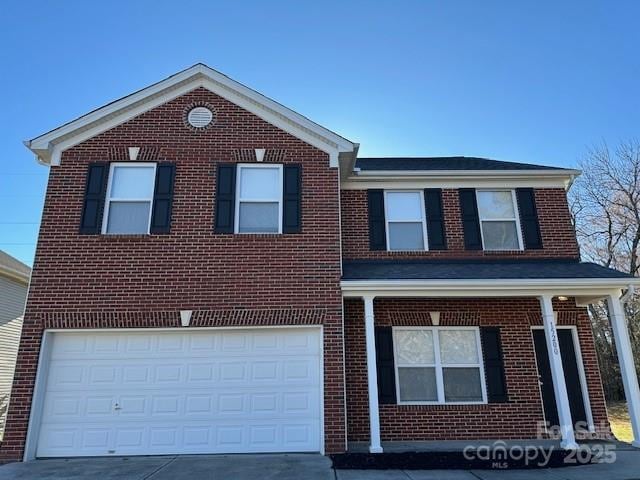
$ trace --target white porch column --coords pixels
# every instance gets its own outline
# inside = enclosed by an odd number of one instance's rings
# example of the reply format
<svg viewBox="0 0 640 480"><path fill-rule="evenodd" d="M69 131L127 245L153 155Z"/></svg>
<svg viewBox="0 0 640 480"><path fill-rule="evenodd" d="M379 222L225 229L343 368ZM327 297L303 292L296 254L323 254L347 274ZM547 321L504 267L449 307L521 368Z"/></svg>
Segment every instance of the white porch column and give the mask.
<svg viewBox="0 0 640 480"><path fill-rule="evenodd" d="M561 443L562 448L569 449L576 449L578 446L575 440L574 429L571 414L561 355L556 326L556 322L552 305L552 297L548 295L539 297L543 321L546 343L548 352L555 396L562 438Z"/></svg>
<svg viewBox="0 0 640 480"><path fill-rule="evenodd" d="M618 356L623 384L633 431L634 439L632 443L634 446L640 448L640 390L629 335L624 309L620 299L615 295L608 295L607 300L608 308Z"/></svg>
<svg viewBox="0 0 640 480"><path fill-rule="evenodd" d="M365 325L366 349L368 390L369 404L370 436L370 445L369 449L370 453L382 453L383 450L381 446L378 395L377 370L375 340L374 313L374 296L363 297L364 303Z"/></svg>

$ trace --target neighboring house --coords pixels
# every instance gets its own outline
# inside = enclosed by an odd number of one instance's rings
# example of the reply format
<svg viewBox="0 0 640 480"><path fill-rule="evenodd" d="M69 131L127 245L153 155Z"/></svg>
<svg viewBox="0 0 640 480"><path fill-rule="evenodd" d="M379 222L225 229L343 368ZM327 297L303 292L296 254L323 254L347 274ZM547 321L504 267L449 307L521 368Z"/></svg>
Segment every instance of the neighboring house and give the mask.
<svg viewBox="0 0 640 480"><path fill-rule="evenodd" d="M0 250L0 440L3 436L6 413L6 409L11 391L22 326L23 316L29 281L30 268L11 256Z"/></svg>
<svg viewBox="0 0 640 480"><path fill-rule="evenodd" d="M545 432L542 421L561 426L563 446L573 448L576 438L610 435L590 323L585 305L603 297L608 300L637 443L640 439L640 399L620 295L639 280L613 270L581 262L566 199L566 188L579 171L474 158L357 158L358 146L201 63L27 142L39 162L50 167L49 180L2 455L4 459L31 459L35 457L260 452L344 452L351 442L367 442L371 452L381 452L389 441L484 439L533 439Z"/></svg>

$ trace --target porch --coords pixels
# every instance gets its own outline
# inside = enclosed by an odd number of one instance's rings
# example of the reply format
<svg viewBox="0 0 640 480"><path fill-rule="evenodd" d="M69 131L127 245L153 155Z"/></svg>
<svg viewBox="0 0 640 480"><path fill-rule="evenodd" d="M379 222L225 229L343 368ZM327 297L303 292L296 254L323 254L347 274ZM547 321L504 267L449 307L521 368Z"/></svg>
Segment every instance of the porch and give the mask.
<svg viewBox="0 0 640 480"><path fill-rule="evenodd" d="M620 453L631 451L640 454L636 448L622 442L597 440L579 442L578 451L564 449L557 440L522 439L505 441L487 440L465 441L446 441L382 442L383 454L369 454L369 445L365 442L351 442L345 454L331 455L334 467L338 470L404 470L408 471L425 470L447 471L476 470L513 470L573 467L601 463L614 463Z"/></svg>
<svg viewBox="0 0 640 480"><path fill-rule="evenodd" d="M579 438L606 437L609 432L595 353L587 350L587 359L581 358L580 346L593 343L585 306L597 300L607 299L634 435L633 445L640 448L640 393L624 314L622 293L638 285L638 279L596 265L573 262L431 262L356 262L345 264L342 284L345 308L359 311L346 319L347 343L350 328L355 331L361 325L363 340L367 405L348 404L349 438L355 448L362 449L361 442L366 440L370 454L396 449L405 441L473 441L483 438L483 425L491 439L506 440L536 438L535 443L556 438L563 450L577 450ZM393 341L414 344L422 338L433 338L434 345L426 350L440 350L441 330L471 328L477 330L478 357L484 357L484 362L462 361L463 365L447 365L439 357L447 352L436 353L436 360L421 360L414 364L404 357L401 366L418 374L434 377L433 388L412 385L412 380L393 380L398 397L392 406L385 395L390 372L398 378L398 362L390 369L381 360L380 325L391 327ZM447 391L447 370L461 366L466 368L465 374L478 379L479 388L470 388L467 379L465 389L478 395L470 401L448 401L447 396L461 389L454 386ZM490 325L508 335L503 372L485 348L492 337L485 339L480 330ZM585 415L584 423L577 422L574 389L581 384ZM575 328L576 348L564 341L564 328ZM540 429L551 416L552 409L556 416L557 432ZM538 379L543 377L543 368L548 368L547 393L537 387ZM489 396L500 395L501 378L510 397L493 402ZM567 372L567 357L571 352L576 358L577 370ZM423 391L424 398L412 397L411 388ZM403 329L409 329L415 336L405 340ZM355 382L349 380L350 366L347 360L347 388ZM347 344L347 355L353 355L354 345ZM396 319L388 313L397 307ZM397 358L398 350L392 346L392 356ZM407 310L403 301L415 305ZM358 424L358 414L367 416ZM522 418L521 429L514 418ZM362 307L355 307L354 301L361 302ZM567 319L575 314L579 320ZM365 422L368 432L361 431ZM534 346L536 336L540 341Z"/></svg>

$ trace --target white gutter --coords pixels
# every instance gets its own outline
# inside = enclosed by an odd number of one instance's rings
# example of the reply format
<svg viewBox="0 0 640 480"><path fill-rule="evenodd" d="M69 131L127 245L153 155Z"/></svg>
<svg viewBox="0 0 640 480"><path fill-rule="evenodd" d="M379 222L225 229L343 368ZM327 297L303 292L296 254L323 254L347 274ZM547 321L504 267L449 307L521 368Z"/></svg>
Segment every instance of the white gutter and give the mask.
<svg viewBox="0 0 640 480"><path fill-rule="evenodd" d="M572 279L467 279L447 280L441 279L419 280L344 280L340 282L343 289L356 288L389 288L393 289L414 288L434 288L471 287L476 288L481 287L490 289L501 288L514 288L548 286L566 286L570 287L591 286L617 288L625 287L634 284L640 285L640 278L576 278Z"/></svg>
<svg viewBox="0 0 640 480"><path fill-rule="evenodd" d="M448 297L463 297L480 296L484 297L519 296L534 296L543 294L563 295L577 297L613 295L619 296L622 289L627 288L631 284L640 285L640 278L602 278L596 279L574 278L572 279L516 279L444 280L345 280L341 281L341 289L344 297L357 297L366 294L391 297L395 296L404 297L414 296L419 297L433 296Z"/></svg>
<svg viewBox="0 0 640 480"><path fill-rule="evenodd" d="M23 272L0 264L0 275L5 276L13 280L19 281L21 283L28 285L30 277L30 274L26 274Z"/></svg>
<svg viewBox="0 0 640 480"><path fill-rule="evenodd" d="M383 178L396 177L424 177L428 178L439 177L451 177L460 178L481 176L500 177L525 177L534 176L557 177L574 177L581 174L581 170L569 169L539 169L517 170L436 170L429 171L421 170L365 170L357 169L352 177L379 177Z"/></svg>
<svg viewBox="0 0 640 480"><path fill-rule="evenodd" d="M629 284L626 292L620 297L620 301L624 304L628 302L629 299L633 296L635 292L635 288L634 284Z"/></svg>

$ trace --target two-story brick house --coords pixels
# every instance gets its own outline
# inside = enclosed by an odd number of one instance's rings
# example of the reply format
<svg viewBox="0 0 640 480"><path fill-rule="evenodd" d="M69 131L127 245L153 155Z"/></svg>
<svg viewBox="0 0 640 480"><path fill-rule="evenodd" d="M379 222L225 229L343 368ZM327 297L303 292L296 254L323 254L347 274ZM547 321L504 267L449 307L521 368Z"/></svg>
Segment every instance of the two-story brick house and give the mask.
<svg viewBox="0 0 640 480"><path fill-rule="evenodd" d="M566 200L566 188L579 171L474 158L358 158L358 145L205 66L199 64L27 142L40 162L51 167L1 459L15 459L58 456L270 452L344 452L350 442L367 442L371 453L381 452L390 440L535 439L544 421L561 427L563 445L571 449L577 436L608 435L606 411L586 304L600 298L608 299L637 442L640 437L640 395L619 295L639 280L595 265L581 263Z"/></svg>

